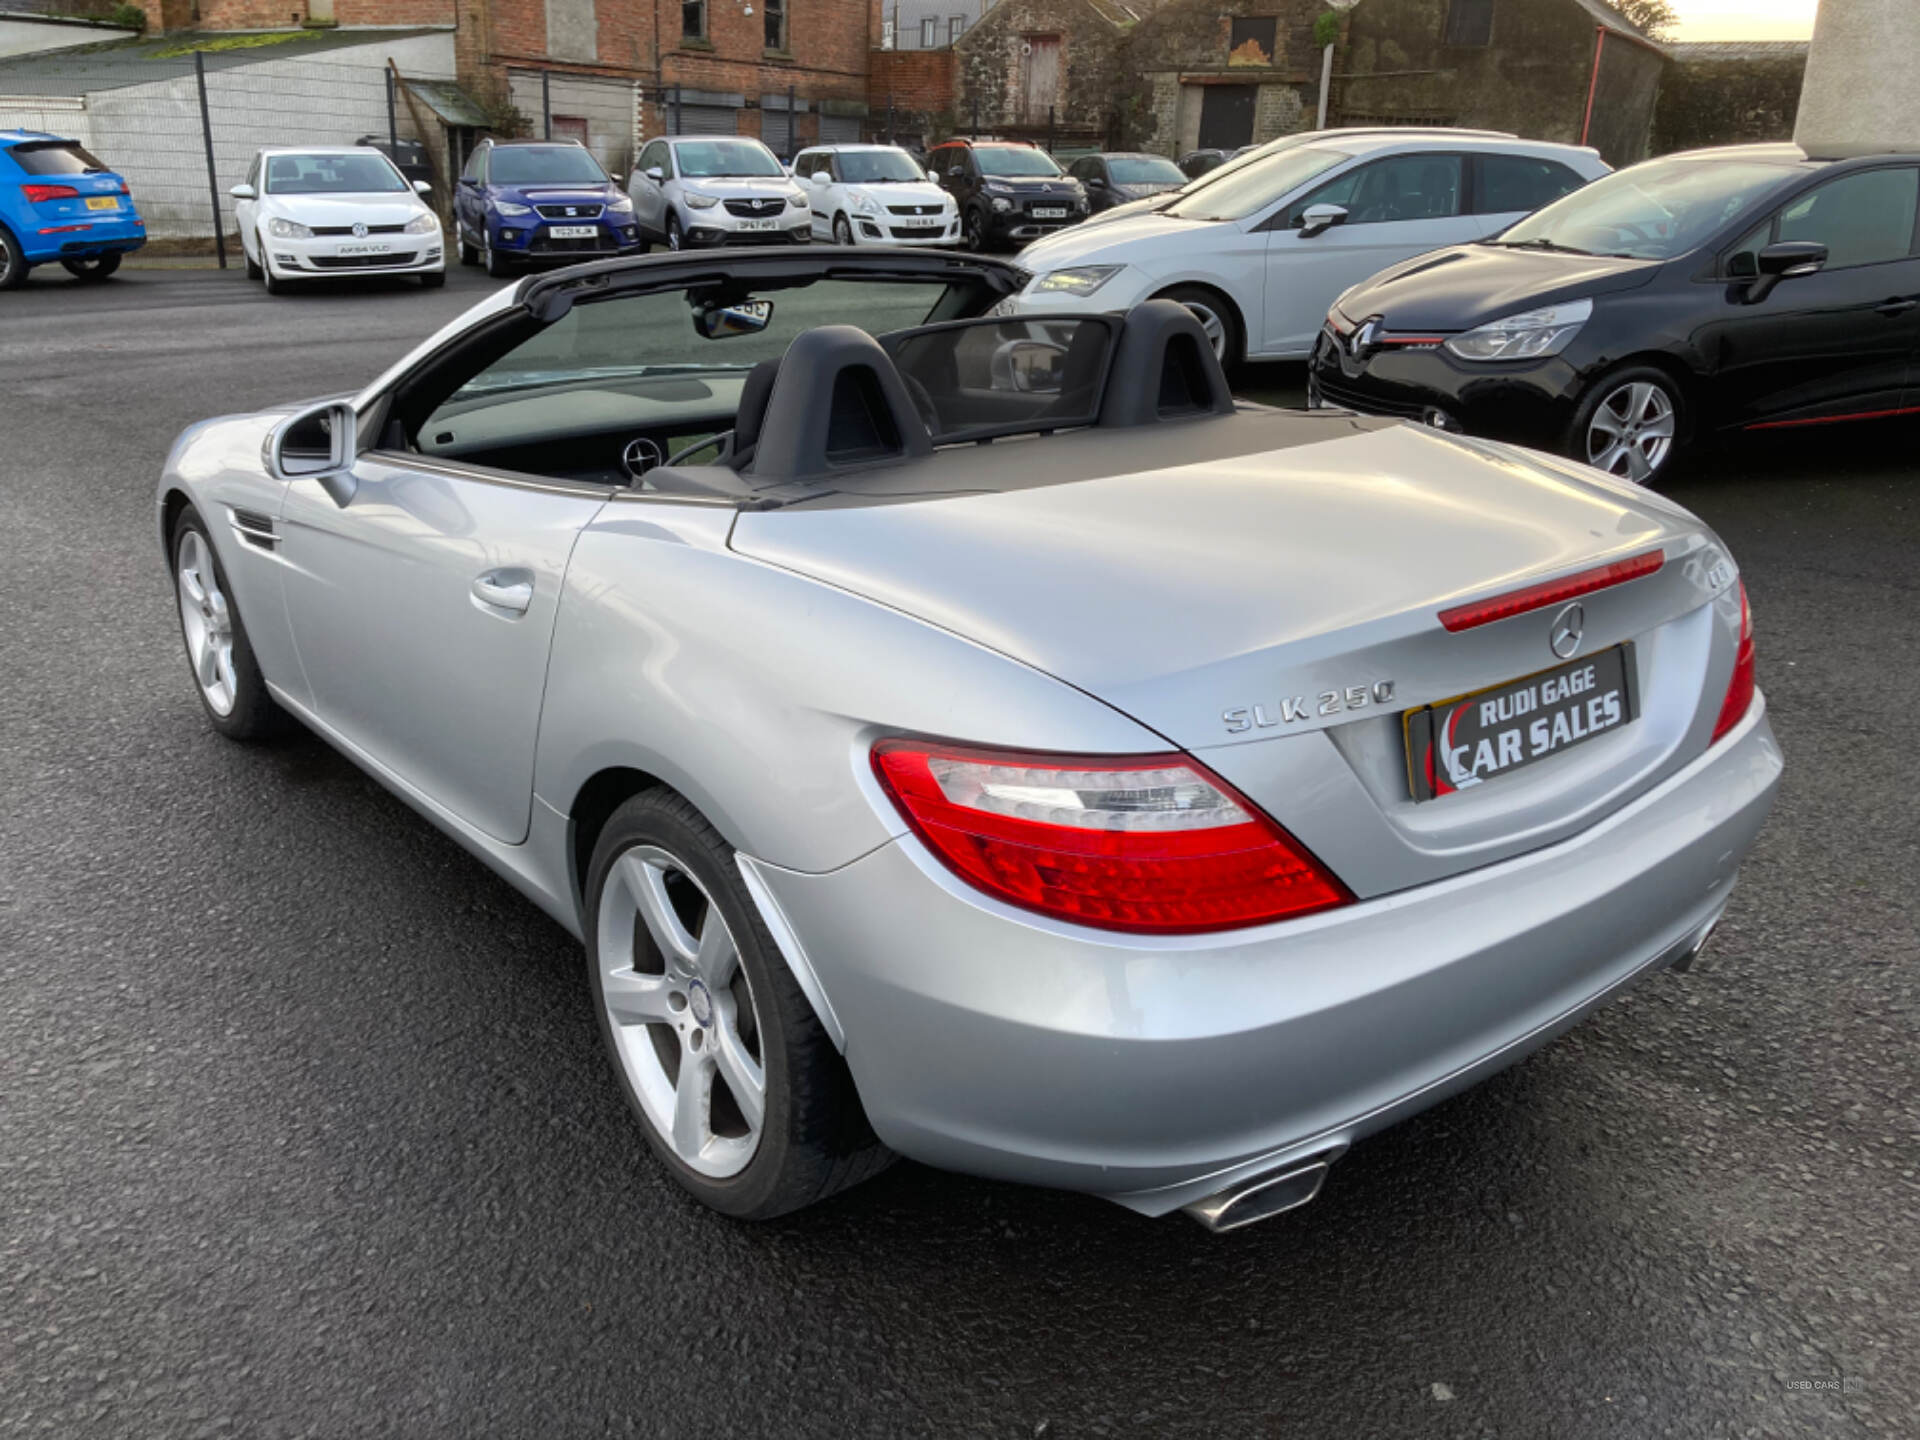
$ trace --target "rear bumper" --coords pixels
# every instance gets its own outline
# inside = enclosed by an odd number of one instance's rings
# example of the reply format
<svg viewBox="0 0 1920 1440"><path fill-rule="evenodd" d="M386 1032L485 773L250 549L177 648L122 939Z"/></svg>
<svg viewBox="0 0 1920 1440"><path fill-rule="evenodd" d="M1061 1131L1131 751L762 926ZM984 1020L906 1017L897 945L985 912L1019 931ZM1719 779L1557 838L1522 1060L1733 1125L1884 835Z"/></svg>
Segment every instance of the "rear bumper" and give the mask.
<svg viewBox="0 0 1920 1440"><path fill-rule="evenodd" d="M68 222L48 227L53 233L27 233L18 236L25 259L32 264L114 253L129 253L144 246L148 237L144 225L135 217L117 217L109 220L90 223Z"/></svg>
<svg viewBox="0 0 1920 1440"><path fill-rule="evenodd" d="M836 1029L875 1131L898 1152L944 1168L1103 1195L1147 1214L1162 1214L1289 1160L1339 1148L1449 1095L1541 1046L1639 975L1686 955L1722 910L1773 797L1782 766L1760 701L1740 728L1695 763L1576 838L1474 872L1294 922L1213 936L1152 939L1091 932L1004 907L961 884L908 836L830 874L805 875L747 861L771 899L770 923Z"/></svg>

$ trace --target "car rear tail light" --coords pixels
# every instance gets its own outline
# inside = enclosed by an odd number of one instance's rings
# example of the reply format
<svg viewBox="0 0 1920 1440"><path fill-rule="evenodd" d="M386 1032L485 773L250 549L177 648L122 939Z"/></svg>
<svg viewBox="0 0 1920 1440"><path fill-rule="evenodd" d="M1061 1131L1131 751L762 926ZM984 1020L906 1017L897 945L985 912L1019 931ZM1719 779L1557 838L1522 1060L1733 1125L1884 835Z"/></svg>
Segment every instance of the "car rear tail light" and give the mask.
<svg viewBox="0 0 1920 1440"><path fill-rule="evenodd" d="M1457 632L1498 621L1656 573L1664 565L1664 551L1656 549L1554 580L1524 587L1504 594L1440 611L1439 618L1446 631Z"/></svg>
<svg viewBox="0 0 1920 1440"><path fill-rule="evenodd" d="M1743 581L1739 588L1740 610L1740 633L1733 674L1714 729L1711 743L1718 741L1738 724L1750 709L1755 693L1755 655L1751 614Z"/></svg>
<svg viewBox="0 0 1920 1440"><path fill-rule="evenodd" d="M872 758L877 776L919 838L958 876L992 896L1044 914L1088 926L1148 934L1194 933L1270 923L1351 902L1354 895L1291 836L1198 763L1181 754L1116 757L1078 757L996 751L901 739L877 743Z"/></svg>
<svg viewBox="0 0 1920 1440"><path fill-rule="evenodd" d="M77 198L80 192L72 186L56 184L26 184L21 187L26 199L32 203L40 203L62 198Z"/></svg>

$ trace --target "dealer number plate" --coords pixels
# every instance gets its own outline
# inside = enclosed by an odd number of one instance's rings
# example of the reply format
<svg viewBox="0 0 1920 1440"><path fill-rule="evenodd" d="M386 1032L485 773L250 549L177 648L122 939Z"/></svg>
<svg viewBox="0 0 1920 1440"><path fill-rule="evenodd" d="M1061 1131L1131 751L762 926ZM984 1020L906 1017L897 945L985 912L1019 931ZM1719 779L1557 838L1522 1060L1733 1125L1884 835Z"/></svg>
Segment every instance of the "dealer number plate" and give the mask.
<svg viewBox="0 0 1920 1440"><path fill-rule="evenodd" d="M1629 642L1526 678L1403 713L1411 792L1415 801L1427 801L1474 787L1623 726L1636 717L1634 646Z"/></svg>
<svg viewBox="0 0 1920 1440"><path fill-rule="evenodd" d="M95 211L110 211L119 209L119 202L116 197L105 196L103 197L89 197L86 201L86 208Z"/></svg>
<svg viewBox="0 0 1920 1440"><path fill-rule="evenodd" d="M1031 213L1036 219L1056 219L1065 218L1067 212L1065 208L1059 207L1035 207Z"/></svg>
<svg viewBox="0 0 1920 1440"><path fill-rule="evenodd" d="M596 237L599 227L591 225L557 225L549 227L548 232L551 237L566 239Z"/></svg>

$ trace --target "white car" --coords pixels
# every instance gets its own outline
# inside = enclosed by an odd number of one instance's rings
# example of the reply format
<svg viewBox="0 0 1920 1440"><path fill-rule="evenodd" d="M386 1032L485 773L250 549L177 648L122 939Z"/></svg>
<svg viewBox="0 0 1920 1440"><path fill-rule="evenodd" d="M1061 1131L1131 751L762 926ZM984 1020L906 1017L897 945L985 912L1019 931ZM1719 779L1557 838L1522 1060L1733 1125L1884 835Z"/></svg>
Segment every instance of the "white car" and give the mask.
<svg viewBox="0 0 1920 1440"><path fill-rule="evenodd" d="M809 243L813 235L807 196L769 148L750 137L678 136L655 139L642 146L628 184L642 243L663 243L671 250L717 246Z"/></svg>
<svg viewBox="0 0 1920 1440"><path fill-rule="evenodd" d="M1491 237L1541 206L1610 171L1596 150L1459 132L1415 135L1353 132L1274 152L1214 182L1193 187L1167 204L1101 225L1072 227L1037 241L1022 253L1021 263L1034 277L1015 302L1020 313L1121 311L1152 297L1178 300L1193 309L1221 360L1307 358L1331 303L1341 292L1392 264L1430 250Z"/></svg>
<svg viewBox="0 0 1920 1440"><path fill-rule="evenodd" d="M961 219L951 196L927 176L901 147L876 144L817 145L796 157L792 172L808 192L814 237L845 245L958 245Z"/></svg>
<svg viewBox="0 0 1920 1440"><path fill-rule="evenodd" d="M432 188L424 182L409 182L386 155L372 147L295 148L258 150L244 183L231 188L248 277L263 280L269 293L279 293L289 281L384 273L415 274L429 289L445 284L444 234L438 217L422 198Z"/></svg>

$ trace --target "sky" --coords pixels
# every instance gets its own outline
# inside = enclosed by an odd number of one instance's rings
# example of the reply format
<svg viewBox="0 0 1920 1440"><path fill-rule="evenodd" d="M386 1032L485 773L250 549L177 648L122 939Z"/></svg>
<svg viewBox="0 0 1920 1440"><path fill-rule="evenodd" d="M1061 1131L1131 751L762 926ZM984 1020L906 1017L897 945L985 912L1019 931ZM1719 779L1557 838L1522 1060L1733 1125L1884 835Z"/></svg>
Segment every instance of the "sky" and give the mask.
<svg viewBox="0 0 1920 1440"><path fill-rule="evenodd" d="M1685 41L1749 39L1805 39L1811 35L1817 0L1670 0L1680 19L1668 38Z"/></svg>

